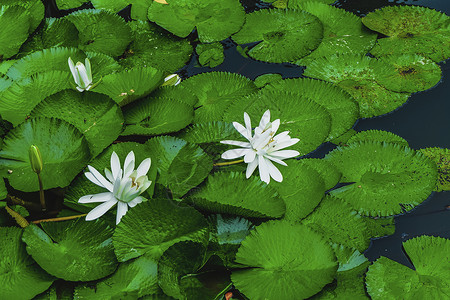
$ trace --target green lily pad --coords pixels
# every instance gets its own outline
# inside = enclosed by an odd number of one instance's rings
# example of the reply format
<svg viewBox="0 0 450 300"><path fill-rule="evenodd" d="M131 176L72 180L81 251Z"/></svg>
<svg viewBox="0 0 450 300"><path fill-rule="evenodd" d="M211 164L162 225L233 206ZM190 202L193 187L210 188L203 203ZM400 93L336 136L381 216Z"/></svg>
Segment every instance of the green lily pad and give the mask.
<svg viewBox="0 0 450 300"><path fill-rule="evenodd" d="M357 214L351 206L343 201L334 197L327 195L322 201L318 207L308 216L302 220L302 224L306 225L318 233L322 234L322 236L327 237L334 243L340 244L350 248L354 248L361 252L365 251L368 248L370 241L365 235L367 229L366 224L361 216Z"/></svg>
<svg viewBox="0 0 450 300"><path fill-rule="evenodd" d="M328 283L333 281L337 268L334 252L324 239L318 234L303 225L292 224L284 221L271 221L258 226L242 243L236 256L236 262L247 268L233 271L231 277L237 289L251 299L305 299L317 293Z"/></svg>
<svg viewBox="0 0 450 300"><path fill-rule="evenodd" d="M387 217L381 218L377 217L375 218L367 217L363 217L363 219L367 226L366 237L369 238L377 238L386 236L394 234L395 230L395 218L393 217Z"/></svg>
<svg viewBox="0 0 450 300"><path fill-rule="evenodd" d="M155 155L149 151L145 145L134 142L124 142L113 144L107 148L99 155L89 162L89 164L102 173L105 168L111 169L110 159L113 151L117 154L122 164L130 151L133 151L135 155L135 163L137 167L144 159L149 158L151 159L151 164L150 169L147 175L149 180L153 182L148 189L141 195L145 198L151 198L155 187L158 166L158 162ZM103 188L98 186L90 181L81 173L70 185L68 190L65 194L64 205L81 212L86 213L98 205L98 203L93 203L81 204L77 202L82 196L100 193L107 191ZM105 214L106 219L111 213L109 212Z"/></svg>
<svg viewBox="0 0 450 300"><path fill-rule="evenodd" d="M391 132L379 130L367 130L358 132L347 140L346 144L356 143L361 142L367 142L367 141L383 143L383 142L396 144L408 147L409 145L407 141L401 137Z"/></svg>
<svg viewBox="0 0 450 300"><path fill-rule="evenodd" d="M281 74L262 74L264 75L260 75L254 79L255 86L256 85L258 88L262 88L269 84L274 83L283 79Z"/></svg>
<svg viewBox="0 0 450 300"><path fill-rule="evenodd" d="M0 283L2 284L1 299L30 299L48 289L56 278L50 275L40 268L32 258L27 253L25 249L25 244L21 241L22 229L14 227L0 227Z"/></svg>
<svg viewBox="0 0 450 300"><path fill-rule="evenodd" d="M50 71L38 74L31 77L16 81L5 90L1 94L2 101L0 103L0 113L4 119L16 126L24 121L28 116L34 107L47 97L62 90L70 88L71 77L70 72L56 71Z"/></svg>
<svg viewBox="0 0 450 300"><path fill-rule="evenodd" d="M203 66L213 68L223 63L224 60L223 45L217 42L216 43L206 44L201 44L197 45L196 50L196 51L199 56L199 62L201 66Z"/></svg>
<svg viewBox="0 0 450 300"><path fill-rule="evenodd" d="M206 185L201 189L196 191L189 196L195 206L207 211L217 213L226 213L245 217L270 218L279 218L286 212L286 206L282 199L274 188L266 184L255 176L246 179L245 174L234 172L221 172L210 175L207 180ZM239 193L235 193L238 189Z"/></svg>
<svg viewBox="0 0 450 300"><path fill-rule="evenodd" d="M379 258L374 264L370 266L366 276L366 280L367 290L372 299L394 299L399 297L400 294L403 299L444 299L449 297L450 293L450 288L448 284L450 259L448 255L450 251L450 240L441 237L421 236L409 240L403 243L404 248L415 269L411 269L408 267L384 257Z"/></svg>
<svg viewBox="0 0 450 300"><path fill-rule="evenodd" d="M67 122L75 126L86 138L91 152L91 156L94 157L98 155L116 139L122 131L123 115L118 105L105 95L88 92L80 93L73 90L64 90L47 98L35 107L31 114L32 117L41 116L52 118L58 118Z"/></svg>
<svg viewBox="0 0 450 300"><path fill-rule="evenodd" d="M6 74L9 69L17 60L11 59L9 60L4 60L0 62L0 75L6 75ZM7 80L4 76L0 76L0 79L5 80ZM0 93L2 89L2 85L0 85Z"/></svg>
<svg viewBox="0 0 450 300"><path fill-rule="evenodd" d="M328 190L334 187L338 183L341 178L342 174L334 165L327 161L323 159L314 159L309 158L305 159L301 159L299 162L313 169L318 172L323 180L325 185L325 189Z"/></svg>
<svg viewBox="0 0 450 300"><path fill-rule="evenodd" d="M147 22L146 11L145 16L146 21L133 21L128 23L132 30L133 38L124 55L120 60L120 64L127 68L132 68L144 66L151 66L165 73L173 73L185 65L190 59L192 52L192 47L187 39L182 39L170 34L154 24ZM133 5L132 12L134 7Z"/></svg>
<svg viewBox="0 0 450 300"><path fill-rule="evenodd" d="M156 135L166 133L179 131L191 123L194 115L194 110L192 106L179 102L176 100L168 98L158 98L146 97L131 104L124 107L125 129L122 135Z"/></svg>
<svg viewBox="0 0 450 300"><path fill-rule="evenodd" d="M302 9L316 16L323 23L323 38L319 46L309 55L294 63L301 65L307 65L309 61L317 58L324 57L336 54L366 54L375 44L377 36L374 32L369 31L362 23L361 19L355 15L342 9L319 2L307 2L302 5ZM292 5L290 0L288 6Z"/></svg>
<svg viewBox="0 0 450 300"><path fill-rule="evenodd" d="M294 221L298 222L312 212L314 209L320 202L325 193L325 184L319 173L300 161L294 160L290 160L287 167L279 167L283 175L283 182L275 182L271 184L280 195L286 204L286 212L283 218L285 220Z"/></svg>
<svg viewBox="0 0 450 300"><path fill-rule="evenodd" d="M366 26L372 30L379 32L387 36L410 37L427 33L435 33L441 31L447 31L450 19L446 14L429 8L417 6L405 5L403 6L387 6L370 13L365 16L362 20L365 26Z"/></svg>
<svg viewBox="0 0 450 300"><path fill-rule="evenodd" d="M148 258L159 259L164 252L171 246L180 241L195 241L203 244L207 243L209 236L209 227L203 215L191 207L183 207L178 205L175 201L164 199L152 199L139 205L139 209L130 210L123 218L116 228L113 239L116 254L119 261L123 262L140 256L145 254Z"/></svg>
<svg viewBox="0 0 450 300"><path fill-rule="evenodd" d="M440 82L442 73L440 67L430 59L417 55L403 54L405 55L400 55L386 56L379 59L379 63L374 66L375 80L386 89L397 92L408 92L412 93L426 90L434 86Z"/></svg>
<svg viewBox="0 0 450 300"><path fill-rule="evenodd" d="M235 100L223 116L223 120L230 122L236 121L242 123L243 115L246 111L253 122L257 124L261 117L263 112L270 108L271 120L280 119L280 127L279 132L286 131L290 131L291 138L298 138L301 140L290 148L299 151L300 155L304 155L314 150L325 141L329 134L331 126L331 117L329 112L323 106L318 104L304 96L301 96L295 93L291 93L276 91L264 90Z"/></svg>
<svg viewBox="0 0 450 300"><path fill-rule="evenodd" d="M147 66L149 67L142 67L129 70L125 70L104 76L99 84L95 89L95 91L109 96L117 103L121 106L123 106L135 100L143 97L149 94L161 84L163 80L163 73L155 68Z"/></svg>
<svg viewBox="0 0 450 300"><path fill-rule="evenodd" d="M8 132L4 139L4 144L0 154L0 166L3 171L3 177L7 179L13 188L27 192L39 190L37 175L33 171L30 165L29 150L31 145L36 145L40 150L43 162L43 169L41 173L44 189L68 186L77 174L83 169L90 158L88 143L79 130L65 121L41 117L28 120L15 128ZM6 172L6 170L12 170L12 172Z"/></svg>
<svg viewBox="0 0 450 300"><path fill-rule="evenodd" d="M13 56L18 53L21 46L26 40L28 37L28 33L30 21L30 15L24 7L18 5L10 6L2 5L0 8L0 26L2 29L0 33L0 58L8 58Z"/></svg>
<svg viewBox="0 0 450 300"><path fill-rule="evenodd" d="M107 11L90 9L86 9L76 11L65 17L68 20L75 25L79 32L79 49L86 51L98 52L113 56L120 56L125 50L127 46L131 41L131 31L129 27L122 18L115 14Z"/></svg>
<svg viewBox="0 0 450 300"><path fill-rule="evenodd" d="M180 138L192 143L198 144L215 143L219 142L222 140L232 140L239 137L239 135L236 130L231 123L218 121L213 122L201 123L194 124L181 133Z"/></svg>
<svg viewBox="0 0 450 300"><path fill-rule="evenodd" d="M347 132L355 123L359 116L359 110L358 105L350 95L336 85L321 81L304 78L297 78L293 79L288 79L277 81L265 87L264 89L276 91L288 91L309 99L326 108L331 116L331 128L327 141L331 140Z"/></svg>
<svg viewBox="0 0 450 300"><path fill-rule="evenodd" d="M266 9L251 13L246 16L246 21L242 29L231 37L237 44L242 44L254 42L260 42L248 51L248 55L255 59L270 62L279 63L296 60L308 55L319 46L321 41L323 28L321 22L314 16L307 12L296 10L286 10Z"/></svg>
<svg viewBox="0 0 450 300"><path fill-rule="evenodd" d="M88 2L85 0L55 0L57 6L59 10L66 10L75 8L80 7L83 3Z"/></svg>
<svg viewBox="0 0 450 300"><path fill-rule="evenodd" d="M445 32L437 32L435 33L429 33L411 37L389 37L378 39L377 43L370 52L373 56L380 57L390 55L403 55L401 54L420 55L426 57L436 62L443 61L450 57L450 34Z"/></svg>
<svg viewBox="0 0 450 300"><path fill-rule="evenodd" d="M195 0L182 0L170 2L170 5L160 3L153 1L148 10L148 19L174 34L180 37L187 37L195 27L197 30L200 42L207 43L223 40L239 30L244 22L245 16L244 9L238 0L207 0L199 2Z"/></svg>
<svg viewBox="0 0 450 300"><path fill-rule="evenodd" d="M354 80L350 79L350 80L341 81L338 85L347 92L358 102L360 111L360 117L365 118L369 118L382 115L390 112L400 107L408 101L410 94L408 93L399 93L388 90L380 85L375 80Z"/></svg>
<svg viewBox="0 0 450 300"><path fill-rule="evenodd" d="M195 123L216 121L221 119L226 109L237 98L254 93L257 89L253 82L249 79L241 75L232 73L222 72L207 72L191 77L181 82L180 87L187 89L190 92L197 98L195 103L193 103L195 110L195 115L194 119Z"/></svg>
<svg viewBox="0 0 450 300"><path fill-rule="evenodd" d="M425 148L423 149L419 149L418 151L436 163L438 170L438 181L435 190L439 192L442 191L446 191L450 190L450 149L440 148Z"/></svg>
<svg viewBox="0 0 450 300"><path fill-rule="evenodd" d="M142 256L134 260L120 264L115 273L109 277L98 282L96 284L94 288L89 284L76 286L75 288L74 295L75 299L91 299L95 300L114 299L136 299L149 294L153 294L159 292L159 287L157 283L157 262L154 260L146 256Z"/></svg>
<svg viewBox="0 0 450 300"><path fill-rule="evenodd" d="M2 0L2 5L9 6L13 6L17 5L22 7L26 10L30 17L29 24L28 23L29 29L27 30L31 33L34 32L41 22L44 17L45 9L43 2L39 0ZM12 22L18 22L16 20ZM18 23L14 25L18 26Z"/></svg>
<svg viewBox="0 0 450 300"><path fill-rule="evenodd" d="M109 11L113 13L116 13L125 8L131 4L131 18L135 20L135 19L145 21L147 21L147 12L150 5L152 1L132 0L92 0L91 2L96 9L100 9Z"/></svg>
<svg viewBox="0 0 450 300"><path fill-rule="evenodd" d="M87 222L82 218L73 221L55 222L50 222L42 223L43 230L33 224L25 228L22 239L27 245L26 250L41 267L49 273L59 278L71 281L87 281L99 279L113 273L117 266L117 261L114 253L112 239L113 230L99 220Z"/></svg>
<svg viewBox="0 0 450 300"><path fill-rule="evenodd" d="M303 9L305 4L310 2L315 3L332 4L337 1L330 0L283 0L286 1L287 3L287 8L294 9ZM279 2L284 1L282 0L280 1L281 0L273 2L275 6L277 2ZM272 1L265 1L267 2L271 2L275 0L270 0Z"/></svg>
<svg viewBox="0 0 450 300"><path fill-rule="evenodd" d="M169 188L172 194L176 197L181 197L201 183L208 175L212 168L212 160L199 146L192 144L180 139L168 136L162 136L153 138L146 142L147 149L152 155L158 163L158 175L157 182Z"/></svg>
<svg viewBox="0 0 450 300"><path fill-rule="evenodd" d="M362 142L360 143L353 143L345 147L339 147L328 154L326 158L338 168L343 174L342 182L353 183L329 192L334 196L347 202L362 215L371 216L388 216L397 214L410 210L427 198L435 186L438 174L434 163L424 156L407 147L386 143Z"/></svg>
<svg viewBox="0 0 450 300"><path fill-rule="evenodd" d="M69 21L65 19L47 18L44 22L43 26L23 45L21 49L21 53L26 53L30 54L33 52L53 47L77 47L79 42L78 37L78 31L76 27Z"/></svg>

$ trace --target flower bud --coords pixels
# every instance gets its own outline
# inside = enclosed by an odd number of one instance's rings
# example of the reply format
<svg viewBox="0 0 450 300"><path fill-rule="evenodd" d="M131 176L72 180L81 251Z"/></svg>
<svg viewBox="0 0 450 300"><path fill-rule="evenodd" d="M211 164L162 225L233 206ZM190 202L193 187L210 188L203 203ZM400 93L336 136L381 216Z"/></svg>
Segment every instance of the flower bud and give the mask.
<svg viewBox="0 0 450 300"><path fill-rule="evenodd" d="M41 154L38 147L35 145L31 145L29 151L29 155L31 167L34 172L38 174L42 171L43 167L43 162Z"/></svg>
<svg viewBox="0 0 450 300"><path fill-rule="evenodd" d="M163 82L162 86L174 86L178 85L181 81L181 79L178 74L171 74L164 79L164 84Z"/></svg>

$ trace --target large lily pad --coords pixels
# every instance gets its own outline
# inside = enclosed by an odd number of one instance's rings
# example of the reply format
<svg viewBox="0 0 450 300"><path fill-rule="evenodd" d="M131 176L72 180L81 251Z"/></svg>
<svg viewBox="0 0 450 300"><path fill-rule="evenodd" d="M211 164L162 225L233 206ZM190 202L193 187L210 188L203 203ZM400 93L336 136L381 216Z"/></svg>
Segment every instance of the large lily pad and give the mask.
<svg viewBox="0 0 450 300"><path fill-rule="evenodd" d="M338 86L322 81L305 78L297 78L293 79L286 79L277 81L266 86L264 89L278 91L288 91L305 97L325 107L331 116L331 127L329 135L327 138L328 141L338 137L348 131L355 123L359 116L359 109L358 105L352 97Z"/></svg>
<svg viewBox="0 0 450 300"><path fill-rule="evenodd" d="M339 147L325 157L343 173L342 182L348 182L353 184L344 186L331 192L332 195L345 201L361 214L369 216L389 216L410 210L426 199L433 190L437 179L436 165L429 159L409 148L393 144L369 142L353 143L346 147Z"/></svg>
<svg viewBox="0 0 450 300"><path fill-rule="evenodd" d="M121 65L127 68L133 68L148 65L166 73L172 73L184 66L188 61L192 53L192 48L188 40L179 38L165 31L156 25L146 21L133 21L128 23L132 30L133 38L124 55L120 60Z"/></svg>
<svg viewBox="0 0 450 300"><path fill-rule="evenodd" d="M331 117L329 112L322 106L304 96L293 93L265 90L236 100L224 114L223 120L230 122L236 121L241 122L244 112L247 112L250 117L255 122L259 121L263 112L270 108L271 119L274 120L279 118L281 123L279 132L286 131L290 131L291 138L300 138L299 142L290 148L299 151L300 155L304 155L314 150L325 141L329 134L331 126Z"/></svg>
<svg viewBox="0 0 450 300"><path fill-rule="evenodd" d="M379 130L367 130L358 132L349 138L346 142L346 144L369 141L374 142L378 142L382 143L382 142L398 144L404 146L408 147L409 145L407 141L401 137L391 132Z"/></svg>
<svg viewBox="0 0 450 300"><path fill-rule="evenodd" d="M244 9L238 0L208 0L199 2L195 0L180 0L178 1L172 1L169 5L153 1L148 11L148 16L149 20L178 36L185 37L189 35L195 27L197 29L199 40L203 43L218 41L223 40L239 30L244 22Z"/></svg>
<svg viewBox="0 0 450 300"><path fill-rule="evenodd" d="M0 32L0 58L8 58L18 53L21 46L24 43L28 36L29 24L30 20L30 16L26 9L21 6L16 5L14 6L10 6L2 5L0 8L0 26L2 29Z"/></svg>
<svg viewBox="0 0 450 300"><path fill-rule="evenodd" d="M372 299L395 299L399 297L409 300L418 299L447 299L450 295L450 288L448 284L450 259L448 255L450 252L450 240L441 237L423 236L408 240L402 244L415 269L410 268L384 257L379 258L374 264L370 266L366 276L366 280L367 290Z"/></svg>
<svg viewBox="0 0 450 300"><path fill-rule="evenodd" d="M250 299L305 299L319 292L325 285L333 280L337 269L334 252L325 240L318 234L303 225L296 225L283 221L271 221L258 226L242 243L236 256L236 262L242 264L246 269L233 271L231 278L236 287Z"/></svg>
<svg viewBox="0 0 450 300"><path fill-rule="evenodd" d="M209 240L209 231L208 224L202 214L191 207L183 207L178 205L176 201L172 201L167 199L152 199L147 202L140 204L138 209L130 210L122 219L115 231L113 240L116 254L118 258L121 262L135 258L145 254L149 257L153 258L157 260L169 247L178 242L183 241L195 241L204 244Z"/></svg>
<svg viewBox="0 0 450 300"><path fill-rule="evenodd" d="M113 13L116 13L125 8L131 4L131 18L144 21L147 21L147 12L150 5L152 1L142 0L92 0L91 2L96 9L101 9L109 11Z"/></svg>
<svg viewBox="0 0 450 300"><path fill-rule="evenodd" d="M72 90L64 90L47 98L35 107L31 114L32 117L41 116L52 118L58 118L71 124L81 131L86 138L91 152L91 156L95 157L113 142L119 135L122 130L123 117L120 108L107 96L100 94L87 92L82 93Z"/></svg>
<svg viewBox="0 0 450 300"><path fill-rule="evenodd" d="M99 279L113 273L117 266L117 262L113 249L112 238L113 230L108 226L99 220L87 222L82 218L73 221L57 222L49 222L41 224L44 230L33 224L27 227L24 232L22 239L27 245L27 251L40 266L48 272L56 277L71 281L87 281Z"/></svg>
<svg viewBox="0 0 450 300"><path fill-rule="evenodd" d="M436 163L438 170L438 179L437 184L435 190L439 192L442 191L450 191L450 149L432 147L430 148L419 149L418 151Z"/></svg>
<svg viewBox="0 0 450 300"><path fill-rule="evenodd" d="M0 227L0 283L2 284L1 299L12 299L25 300L30 299L49 288L52 283L56 278L50 275L40 268L32 258L27 253L25 249L25 244L21 241L22 229L15 227Z"/></svg>
<svg viewBox="0 0 450 300"><path fill-rule="evenodd" d="M254 176L247 179L243 173L229 172L221 172L209 176L205 186L191 195L190 197L194 205L202 209L216 213L224 213L248 217L269 218L279 218L285 213L286 207L282 199L273 187L266 184Z"/></svg>
<svg viewBox="0 0 450 300"><path fill-rule="evenodd" d="M45 9L43 2L39 0L2 0L0 4L7 6L13 6L17 5L22 7L26 10L30 17L29 24L28 23L29 29L29 33L32 33L39 25L44 17Z"/></svg>
<svg viewBox="0 0 450 300"><path fill-rule="evenodd" d="M15 128L8 132L4 139L4 144L0 154L0 165L3 175L15 189L23 191L35 191L39 190L38 178L31 168L29 154L30 145L35 145L39 148L42 155L43 167L41 174L44 189L68 186L72 180L85 166L90 158L88 143L80 131L65 121L41 117L28 120Z"/></svg>
<svg viewBox="0 0 450 300"><path fill-rule="evenodd" d="M291 10L260 10L247 15L245 24L241 30L232 36L233 40L238 44L242 44L254 42L260 42L248 51L248 55L253 58L259 60L278 63L299 59L309 54L320 45L322 37L322 24L316 17L309 13L303 11Z"/></svg>

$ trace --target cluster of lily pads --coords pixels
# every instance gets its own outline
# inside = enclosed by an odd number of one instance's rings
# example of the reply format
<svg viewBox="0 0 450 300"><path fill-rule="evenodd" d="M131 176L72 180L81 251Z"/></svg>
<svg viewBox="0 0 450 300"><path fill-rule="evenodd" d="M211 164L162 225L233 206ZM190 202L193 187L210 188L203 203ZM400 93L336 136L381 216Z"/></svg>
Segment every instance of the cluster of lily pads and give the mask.
<svg viewBox="0 0 450 300"><path fill-rule="evenodd" d="M438 63L450 57L450 17L435 10L413 6L384 7L361 18L331 5L334 1L276 0L268 8L247 13L239 0L93 0L83 9L71 10L83 4L84 0L55 0L57 7L67 13L61 18L44 18L44 0L5 0L0 7L0 113L1 117L0 186L0 299L229 299L232 294L251 299L390 299L443 299L450 294L450 240L422 235L402 244L415 270L383 257L371 264L362 253L369 247L370 239L394 233L394 216L414 209L434 191L450 190L449 164L450 150L437 148L411 149L407 141L393 133L375 130L356 132L351 129L357 120L385 114L404 104L412 93L426 90L440 82L441 70ZM302 78L283 79L274 73L251 80L239 74L210 71L175 82L178 77L164 81L188 62L195 48L200 65L218 67L224 59L221 41L231 37L245 57L271 63L290 63L307 67ZM303 158L327 141L339 145L322 159ZM127 22L116 13L129 5L131 20ZM250 120L260 120L259 126L252 127ZM223 160L243 157L242 161Z"/></svg>

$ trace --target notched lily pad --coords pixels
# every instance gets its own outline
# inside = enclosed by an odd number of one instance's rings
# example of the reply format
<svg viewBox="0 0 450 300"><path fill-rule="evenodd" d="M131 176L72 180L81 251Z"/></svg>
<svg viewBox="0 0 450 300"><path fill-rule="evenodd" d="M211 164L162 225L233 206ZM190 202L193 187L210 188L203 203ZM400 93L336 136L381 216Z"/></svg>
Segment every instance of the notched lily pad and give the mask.
<svg viewBox="0 0 450 300"><path fill-rule="evenodd" d="M248 55L255 59L270 62L279 63L299 59L309 54L318 47L321 41L323 28L321 23L316 17L309 13L303 11L293 10L281 10L271 9L267 10L260 10L246 15L246 21L242 29L231 37L237 44L243 44L255 42L260 42L248 51Z"/></svg>
<svg viewBox="0 0 450 300"><path fill-rule="evenodd" d="M358 132L347 140L346 144L371 141L372 142L378 142L382 143L382 142L398 144L404 146L408 147L409 145L407 141L401 137L391 132L379 130L367 130Z"/></svg>
<svg viewBox="0 0 450 300"><path fill-rule="evenodd" d="M196 50L196 51L199 56L199 61L200 65L207 67L213 68L223 63L224 59L223 47L221 43L215 42L217 43L207 44L201 44L197 45Z"/></svg>
<svg viewBox="0 0 450 300"><path fill-rule="evenodd" d="M4 5L0 5L0 28L3 28L0 32L0 58L8 58L13 56L18 53L21 46L26 40L28 37L29 24L30 20L30 15L24 7L17 5L10 6Z"/></svg>
<svg viewBox="0 0 450 300"><path fill-rule="evenodd" d="M425 148L423 149L419 149L418 151L430 159L437 164L438 172L438 181L435 190L439 192L442 191L450 191L450 149L440 148Z"/></svg>

